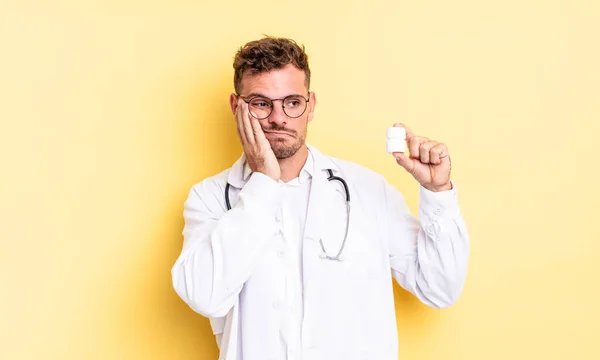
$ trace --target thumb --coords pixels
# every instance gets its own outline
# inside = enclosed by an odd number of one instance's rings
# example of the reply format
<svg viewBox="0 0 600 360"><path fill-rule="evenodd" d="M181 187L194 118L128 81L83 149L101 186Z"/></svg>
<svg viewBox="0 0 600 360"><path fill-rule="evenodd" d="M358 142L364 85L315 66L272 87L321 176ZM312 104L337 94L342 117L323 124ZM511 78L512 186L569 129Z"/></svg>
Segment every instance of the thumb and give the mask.
<svg viewBox="0 0 600 360"><path fill-rule="evenodd" d="M411 174L414 175L415 164L415 160L408 157L403 154L405 153L398 152L394 152L392 153L396 160L396 162Z"/></svg>

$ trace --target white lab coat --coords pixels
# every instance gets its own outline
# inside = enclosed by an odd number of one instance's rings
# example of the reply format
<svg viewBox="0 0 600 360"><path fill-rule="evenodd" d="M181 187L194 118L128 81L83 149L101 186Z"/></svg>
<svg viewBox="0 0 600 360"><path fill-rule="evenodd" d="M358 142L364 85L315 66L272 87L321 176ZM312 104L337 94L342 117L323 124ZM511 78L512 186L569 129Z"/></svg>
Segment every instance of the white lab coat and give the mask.
<svg viewBox="0 0 600 360"><path fill-rule="evenodd" d="M220 360L281 360L285 359L322 360L397 360L398 348L392 278L428 306L441 309L456 302L462 290L466 275L469 246L467 230L458 206L456 188L435 194L421 187L418 219L411 214L400 192L380 175L357 164L323 155L309 144L315 168L310 195L302 251L303 287L303 316L301 334L302 354L288 354L279 341L282 313L274 306L285 293L284 264L276 254L283 241L280 229L278 184L262 174L253 174L245 181L243 175L244 155L230 168L193 186L185 203L184 214L185 221L183 250L172 269L173 285L177 293L194 311L209 318L220 349ZM351 209L349 233L341 262L322 259L319 239L323 239L327 252L334 255L342 244L346 220L343 188L338 183L328 182L326 169L345 179L350 189ZM231 210L227 212L224 193L227 181L230 185Z"/></svg>

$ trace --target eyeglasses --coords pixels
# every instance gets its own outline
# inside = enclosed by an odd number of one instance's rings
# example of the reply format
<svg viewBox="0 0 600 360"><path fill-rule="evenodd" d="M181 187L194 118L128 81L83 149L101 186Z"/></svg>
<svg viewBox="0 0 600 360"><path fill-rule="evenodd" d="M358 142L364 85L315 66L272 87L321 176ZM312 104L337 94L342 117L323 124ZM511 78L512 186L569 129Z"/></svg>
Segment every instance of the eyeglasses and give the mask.
<svg viewBox="0 0 600 360"><path fill-rule="evenodd" d="M291 118L298 118L305 112L309 99L305 98L301 95L294 94L281 99L271 99L260 96L253 96L246 98L238 94L235 94L244 100L249 106L249 112L255 119L262 120L268 118L272 112L274 107L273 101L282 101L282 109L287 116Z"/></svg>

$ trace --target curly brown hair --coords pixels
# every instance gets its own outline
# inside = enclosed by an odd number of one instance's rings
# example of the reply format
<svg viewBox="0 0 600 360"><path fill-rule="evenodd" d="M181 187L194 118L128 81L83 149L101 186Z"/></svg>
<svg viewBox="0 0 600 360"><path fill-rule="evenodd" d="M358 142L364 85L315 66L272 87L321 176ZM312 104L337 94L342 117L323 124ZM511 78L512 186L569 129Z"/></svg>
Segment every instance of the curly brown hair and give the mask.
<svg viewBox="0 0 600 360"><path fill-rule="evenodd" d="M310 71L308 61L308 57L305 51L304 44L300 47L293 39L281 38L268 36L263 39L252 41L239 49L235 56L233 66L235 71L234 76L234 87L237 94L240 94L242 77L247 70L252 75L283 68L290 63L305 73L305 85L309 90L310 82Z"/></svg>

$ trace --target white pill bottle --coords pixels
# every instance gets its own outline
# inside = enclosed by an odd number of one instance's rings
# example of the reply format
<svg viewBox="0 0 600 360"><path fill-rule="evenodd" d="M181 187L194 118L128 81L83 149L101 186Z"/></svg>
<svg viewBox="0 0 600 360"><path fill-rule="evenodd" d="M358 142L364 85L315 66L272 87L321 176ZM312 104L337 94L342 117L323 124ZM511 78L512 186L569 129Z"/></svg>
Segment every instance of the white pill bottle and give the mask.
<svg viewBox="0 0 600 360"><path fill-rule="evenodd" d="M405 128L401 127L391 127L387 129L387 140L386 149L388 153L398 152L402 152L402 153L406 151L406 133Z"/></svg>

